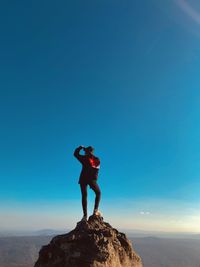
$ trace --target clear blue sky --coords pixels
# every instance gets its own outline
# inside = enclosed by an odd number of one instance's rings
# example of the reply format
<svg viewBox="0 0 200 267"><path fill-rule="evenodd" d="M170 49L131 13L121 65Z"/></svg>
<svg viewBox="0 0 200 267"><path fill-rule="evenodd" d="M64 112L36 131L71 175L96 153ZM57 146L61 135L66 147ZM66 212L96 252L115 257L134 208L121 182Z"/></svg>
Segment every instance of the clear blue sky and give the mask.
<svg viewBox="0 0 200 267"><path fill-rule="evenodd" d="M3 2L0 11L0 74L0 111L1 117L0 148L0 209L4 219L0 227L20 228L63 227L68 224L73 225L81 217L80 194L78 184L78 179L81 166L73 156L74 149L80 145L91 145L95 147L95 153L101 160L99 183L102 189L102 200L101 207L106 219L118 226L130 228L156 229L158 221L160 229L165 230L192 230L199 231L200 213L199 175L200 171L200 107L200 74L200 5L198 1L172 0L162 2L155 0L133 1L63 1L41 1ZM31 214L39 220L31 223L26 220ZM92 209L93 195L90 191L90 208ZM170 217L171 223L170 227L164 224Z"/></svg>

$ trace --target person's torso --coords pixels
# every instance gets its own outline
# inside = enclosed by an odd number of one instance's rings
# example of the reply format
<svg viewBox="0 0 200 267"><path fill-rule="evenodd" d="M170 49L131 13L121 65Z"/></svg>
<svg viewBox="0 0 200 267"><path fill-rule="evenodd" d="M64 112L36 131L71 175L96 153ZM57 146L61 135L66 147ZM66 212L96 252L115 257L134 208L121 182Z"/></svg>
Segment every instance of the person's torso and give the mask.
<svg viewBox="0 0 200 267"><path fill-rule="evenodd" d="M97 179L98 177L99 170L100 166L100 162L99 158L93 155L85 155L83 160L82 165L81 177L84 178L93 179Z"/></svg>

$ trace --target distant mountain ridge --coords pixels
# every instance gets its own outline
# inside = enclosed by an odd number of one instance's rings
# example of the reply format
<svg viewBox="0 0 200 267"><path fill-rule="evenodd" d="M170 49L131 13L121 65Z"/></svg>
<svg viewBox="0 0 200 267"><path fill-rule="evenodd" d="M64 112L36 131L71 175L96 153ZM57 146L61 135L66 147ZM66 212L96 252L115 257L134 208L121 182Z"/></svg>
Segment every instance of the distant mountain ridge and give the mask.
<svg viewBox="0 0 200 267"><path fill-rule="evenodd" d="M200 239L200 233L195 234L197 233L177 232L171 232L153 231L143 230L131 229L127 229L119 228L119 231L126 233L129 237L149 237L170 238L174 238L195 239ZM63 234L70 231L70 230L71 229L68 228L64 229L42 229L33 231L31 230L24 231L14 230L0 230L0 237L17 236L51 236L61 234Z"/></svg>
<svg viewBox="0 0 200 267"><path fill-rule="evenodd" d="M33 231L31 230L24 231L16 230L4 230L0 231L0 237L18 236L50 236L54 235L61 234L65 233L69 231L69 229L42 229L40 230Z"/></svg>
<svg viewBox="0 0 200 267"><path fill-rule="evenodd" d="M200 267L200 239L180 239L164 238L147 237L143 238L134 238L134 243L137 250L140 254L142 256L143 262L144 267Z"/></svg>
<svg viewBox="0 0 200 267"><path fill-rule="evenodd" d="M134 247L139 254L142 258L144 267L200 267L200 239L182 239L162 238L148 237L142 238L134 237ZM0 267L33 267L35 262L38 257L40 248L44 245L47 245L54 236L36 236L20 237L14 236L16 237L0 237Z"/></svg>
<svg viewBox="0 0 200 267"><path fill-rule="evenodd" d="M14 236L16 237L0 237L0 267L33 267L33 265L35 261L38 256L39 249L40 249L42 245L46 244L49 240L49 235L48 237L42 236L44 237L32 236L24 237L20 237Z"/></svg>

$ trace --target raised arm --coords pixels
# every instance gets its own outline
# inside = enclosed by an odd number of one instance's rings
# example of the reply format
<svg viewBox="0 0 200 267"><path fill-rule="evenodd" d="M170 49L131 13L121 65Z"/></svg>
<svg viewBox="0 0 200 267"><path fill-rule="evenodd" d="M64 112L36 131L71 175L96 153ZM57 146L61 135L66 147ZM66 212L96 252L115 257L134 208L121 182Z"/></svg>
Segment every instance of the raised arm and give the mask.
<svg viewBox="0 0 200 267"><path fill-rule="evenodd" d="M82 163L83 163L83 160L84 156L79 154L81 150L81 149L85 148L83 146L79 146L79 147L75 149L74 154L75 157Z"/></svg>

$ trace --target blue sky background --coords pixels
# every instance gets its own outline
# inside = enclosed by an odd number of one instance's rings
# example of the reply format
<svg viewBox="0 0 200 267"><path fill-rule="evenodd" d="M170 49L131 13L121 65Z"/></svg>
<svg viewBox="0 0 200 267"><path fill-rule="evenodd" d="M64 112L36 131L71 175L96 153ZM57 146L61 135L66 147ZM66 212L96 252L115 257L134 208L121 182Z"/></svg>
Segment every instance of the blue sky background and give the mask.
<svg viewBox="0 0 200 267"><path fill-rule="evenodd" d="M95 154L101 158L101 166L99 181L102 191L101 209L106 220L118 227L170 231L200 231L200 198L199 194L200 152L200 107L199 73L200 65L200 5L198 1L170 0L162 2L156 0L132 1L47 1L14 1L2 3L0 11L0 73L0 112L1 116L0 145L0 209L2 216L0 228L24 229L29 228L34 229L54 227L61 228L74 225L81 216L80 195L78 181L81 165L73 156L74 149L80 145L91 145L95 147ZM89 192L89 208L92 212L93 193Z"/></svg>

